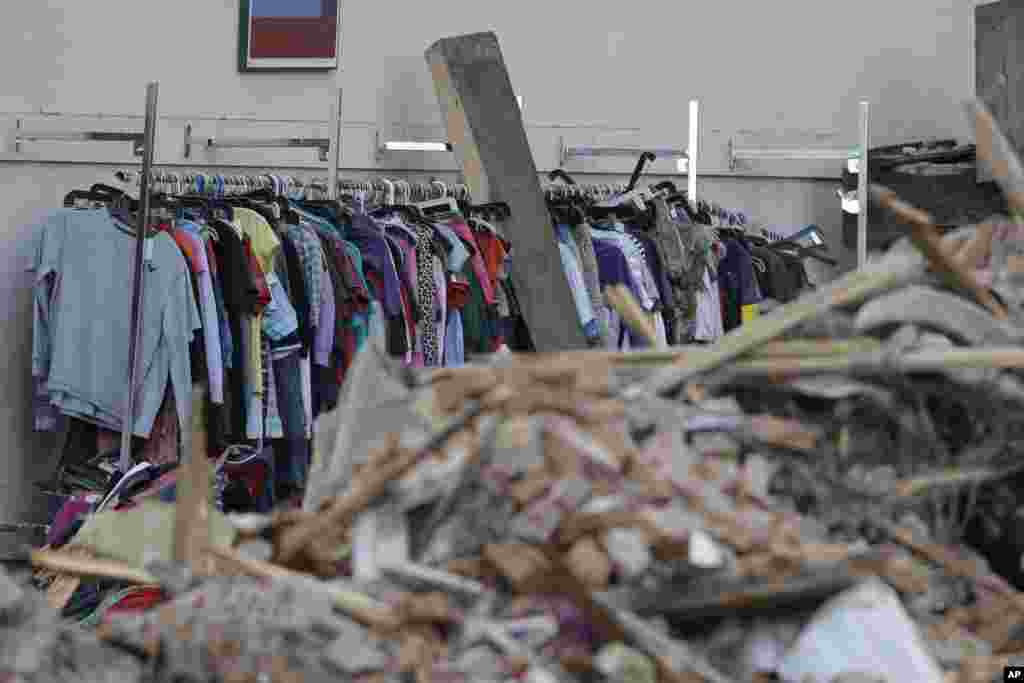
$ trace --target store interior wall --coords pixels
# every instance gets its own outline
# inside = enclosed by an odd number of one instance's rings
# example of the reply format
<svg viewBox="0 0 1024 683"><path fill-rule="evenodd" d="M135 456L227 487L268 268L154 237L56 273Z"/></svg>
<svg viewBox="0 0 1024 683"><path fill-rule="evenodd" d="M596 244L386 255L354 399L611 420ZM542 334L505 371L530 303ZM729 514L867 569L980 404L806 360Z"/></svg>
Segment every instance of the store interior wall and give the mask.
<svg viewBox="0 0 1024 683"><path fill-rule="evenodd" d="M112 171L138 162L119 144L14 145L15 126L62 131L140 129L146 82L160 82L159 164L182 167L216 166L239 173L293 166L297 173L317 173L318 162L313 151L272 152L237 150L182 156L184 124L192 123L200 135L327 136L326 116L337 86L343 89L342 175L377 173L453 176L454 161L424 156L381 158L376 153L376 138L437 139L444 129L422 52L439 37L484 30L498 33L515 89L524 99L524 114L535 159L541 172L560 166L560 143L686 147L689 99L702 101L700 194L778 225L819 224L847 268L853 257L841 248L837 166L775 161L729 170L727 144L852 147L857 143L857 103L864 98L872 102L872 144L969 134L959 102L973 92L973 0L864 0L855 4L826 0L782 0L770 4L733 0L695 3L633 2L629 8L587 0L496 2L492 0L436 0L430 3L376 3L341 0L340 70L326 73L239 74L237 70L237 0L159 2L12 0L0 29L0 60L8 66L0 92L0 280L5 390L0 410L0 523L34 516L30 483L53 473L55 440L31 431L30 339L31 281L24 271L36 216L57 205L68 190L112 179ZM570 163L565 167L585 182L625 179L633 159ZM659 162L652 171L660 176L673 170L671 162Z"/></svg>

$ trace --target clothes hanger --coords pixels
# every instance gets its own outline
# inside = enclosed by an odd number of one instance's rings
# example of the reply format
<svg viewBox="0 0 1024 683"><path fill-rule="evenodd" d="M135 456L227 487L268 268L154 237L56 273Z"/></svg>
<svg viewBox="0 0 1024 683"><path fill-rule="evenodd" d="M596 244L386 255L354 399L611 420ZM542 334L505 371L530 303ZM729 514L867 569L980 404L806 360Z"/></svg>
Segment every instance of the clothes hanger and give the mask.
<svg viewBox="0 0 1024 683"><path fill-rule="evenodd" d="M576 185L576 181L563 170L561 169L557 169L550 172L548 175L549 181L555 181L556 179L560 179L569 185Z"/></svg>
<svg viewBox="0 0 1024 683"><path fill-rule="evenodd" d="M78 202L83 201L98 203L108 206L114 202L116 198L108 193L89 190L73 190L65 195L63 204L67 208L74 208Z"/></svg>

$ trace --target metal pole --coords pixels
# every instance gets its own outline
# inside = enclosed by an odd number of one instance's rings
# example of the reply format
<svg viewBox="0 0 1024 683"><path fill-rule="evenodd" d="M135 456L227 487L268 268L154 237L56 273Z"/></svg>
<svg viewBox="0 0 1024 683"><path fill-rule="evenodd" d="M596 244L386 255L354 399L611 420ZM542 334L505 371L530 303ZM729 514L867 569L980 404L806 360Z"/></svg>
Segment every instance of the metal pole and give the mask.
<svg viewBox="0 0 1024 683"><path fill-rule="evenodd" d="M340 160L340 148L342 140L341 132L342 120L342 89L339 85L331 107L329 136L330 135L328 180L328 198L335 201L338 197L338 179Z"/></svg>
<svg viewBox="0 0 1024 683"><path fill-rule="evenodd" d="M688 197L691 202L697 202L697 178L698 168L699 146L700 105L698 100L691 100L689 104L689 124L688 161Z"/></svg>
<svg viewBox="0 0 1024 683"><path fill-rule="evenodd" d="M868 101L861 101L860 106L860 155L858 173L858 209L857 252L857 268L863 268L867 262L867 238L869 201L868 196L869 176L868 159L870 139L869 130L869 117L870 105Z"/></svg>
<svg viewBox="0 0 1024 683"><path fill-rule="evenodd" d="M136 232L136 243L132 289L131 328L129 346L127 396L122 431L119 468L122 473L127 473L132 466L131 449L132 435L134 431L135 392L142 333L142 324L144 297L144 279L147 237L150 208L150 178L152 173L157 119L158 83L152 82L147 85L142 173L140 180L140 207Z"/></svg>

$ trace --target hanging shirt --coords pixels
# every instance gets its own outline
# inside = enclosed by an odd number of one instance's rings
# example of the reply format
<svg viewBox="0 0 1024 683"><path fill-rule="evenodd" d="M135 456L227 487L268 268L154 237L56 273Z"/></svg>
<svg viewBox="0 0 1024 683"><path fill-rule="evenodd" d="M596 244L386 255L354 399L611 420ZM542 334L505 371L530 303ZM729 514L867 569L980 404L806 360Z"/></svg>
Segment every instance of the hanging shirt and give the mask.
<svg viewBox="0 0 1024 683"><path fill-rule="evenodd" d="M639 286L631 273L628 261L620 248L611 242L595 239L593 243L599 272L600 283L602 290L613 285L625 285L639 300ZM623 328L621 318L612 307L607 306L603 309L605 317L604 323L608 332L606 347L613 350L620 348Z"/></svg>
<svg viewBox="0 0 1024 683"><path fill-rule="evenodd" d="M310 313L310 326L315 330L319 329L320 323L319 319L321 290L320 285L325 268L323 251L319 240L313 230L301 225L286 225L281 228L285 239L292 244L298 257L305 286Z"/></svg>
<svg viewBox="0 0 1024 683"><path fill-rule="evenodd" d="M496 303L495 294L488 273L473 232L466 223L459 219L453 219L446 224L472 249L470 260L473 270L482 289L485 305L492 305Z"/></svg>
<svg viewBox="0 0 1024 683"><path fill-rule="evenodd" d="M454 230L446 224L439 223L434 226L439 235L441 235L447 244L447 253L446 266L448 273L461 273L465 266L466 262L470 257L470 253Z"/></svg>
<svg viewBox="0 0 1024 683"><path fill-rule="evenodd" d="M589 225L581 224L572 229L573 237L577 245L583 272L583 277L595 316L599 322L600 327L599 331L600 339L606 343L608 332L606 326L607 315L605 309L604 299L601 290L597 261Z"/></svg>
<svg viewBox="0 0 1024 683"><path fill-rule="evenodd" d="M266 219L255 211L241 207L234 208L234 220L248 240L258 268L266 282L266 293L260 297L265 306L271 305L273 296L270 290L270 282L268 278L273 275L275 259L280 248L279 239ZM255 315L249 330L252 343L249 349L250 356L256 379L256 393L262 395L264 390L262 357L260 351L262 347L261 334L264 310L260 309Z"/></svg>
<svg viewBox="0 0 1024 683"><path fill-rule="evenodd" d="M592 233L593 238L613 243L619 247L626 259L631 274L637 286L634 295L638 297L638 302L645 311L650 311L654 309L657 299L657 293L653 278L647 267L642 245L631 236L618 229L605 229L594 226Z"/></svg>
<svg viewBox="0 0 1024 683"><path fill-rule="evenodd" d="M697 303L696 326L694 339L712 344L724 335L721 303L717 283L712 282L709 269L705 268L704 281L704 288L697 293Z"/></svg>
<svg viewBox="0 0 1024 683"><path fill-rule="evenodd" d="M223 291L223 279L220 272L211 238L205 237L205 243L213 286L214 299L216 307L222 355L222 366L225 370L233 368L233 340L230 323L225 305Z"/></svg>
<svg viewBox="0 0 1024 683"><path fill-rule="evenodd" d="M582 268L574 242L569 234L568 226L560 225L556 227L558 238L558 247L560 256L581 325L588 340L598 339L600 332L600 326L596 319L583 276Z"/></svg>
<svg viewBox="0 0 1024 683"><path fill-rule="evenodd" d="M743 307L758 305L762 299L749 252L738 240L727 239L722 241L726 248L726 253L719 264L719 276L723 297L723 316L724 330L728 332L743 323Z"/></svg>
<svg viewBox="0 0 1024 683"><path fill-rule="evenodd" d="M66 209L46 215L38 224L35 251L30 267L38 286L52 277L53 287L36 288L32 367L34 376L45 379L51 402L62 412L117 431L123 429L131 320L133 258L136 242L133 229L115 220L107 209L91 210ZM139 347L135 410L132 425L134 435L148 438L163 401L168 380L172 385L180 430L191 432L191 377L189 345L202 325L186 263L174 240L163 232L151 237L144 279L145 294L141 314L141 343ZM58 321L58 325L38 326L40 321Z"/></svg>
<svg viewBox="0 0 1024 683"><path fill-rule="evenodd" d="M453 308L448 313L445 340L445 352L444 363L445 367L461 367L465 361L464 333L461 309Z"/></svg>
<svg viewBox="0 0 1024 683"><path fill-rule="evenodd" d="M433 258L433 267L436 310L435 322L438 338L438 346L436 362L437 367L443 366L443 362L447 333L447 294L445 270L439 256L435 254Z"/></svg>
<svg viewBox="0 0 1024 683"><path fill-rule="evenodd" d="M377 273L381 284L381 300L385 314L389 317L402 315L402 301L401 286L395 263L392 257L382 231L370 217L365 215L358 215L353 218L346 236L359 250L362 255L365 267Z"/></svg>
<svg viewBox="0 0 1024 683"><path fill-rule="evenodd" d="M212 274L205 245L199 235L199 225L189 221L181 221L175 233L192 246L193 257L191 261L196 277L200 301L205 353L211 402L219 405L224 403L224 377L223 356L220 337L221 326L218 317Z"/></svg>
<svg viewBox="0 0 1024 683"><path fill-rule="evenodd" d="M321 275L322 282L320 289L323 294L320 298L321 306L319 313L319 319L321 326L317 328L313 349L313 363L322 367L329 367L331 363L331 355L335 342L335 317L336 313L333 287L328 273L324 271Z"/></svg>

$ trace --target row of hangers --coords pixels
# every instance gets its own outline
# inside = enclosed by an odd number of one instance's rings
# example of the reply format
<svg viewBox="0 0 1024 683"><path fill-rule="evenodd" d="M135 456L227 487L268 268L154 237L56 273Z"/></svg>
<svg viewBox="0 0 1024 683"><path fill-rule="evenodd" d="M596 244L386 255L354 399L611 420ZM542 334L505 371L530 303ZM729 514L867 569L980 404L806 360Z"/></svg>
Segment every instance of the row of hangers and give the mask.
<svg viewBox="0 0 1024 683"><path fill-rule="evenodd" d="M245 195L260 190L269 189L278 195L298 199L326 199L328 187L326 179L314 178L307 182L292 176L272 174L240 175L231 175L153 170L150 176L150 187L154 192L172 195L196 194L233 195ZM405 180L382 178L361 181L339 180L339 190L341 194L351 196L361 192L371 196L376 203L411 203L451 197L459 201L468 201L470 194L467 184L450 184L435 178L428 182L411 183ZM140 172L121 170L114 175L122 183L138 185L140 178Z"/></svg>
<svg viewBox="0 0 1024 683"><path fill-rule="evenodd" d="M383 207L392 207L411 218L416 216L437 219L456 213L488 221L504 220L511 214L507 203L497 202L472 205L468 186L464 184L450 184L440 180L413 183L405 180L382 178L356 181L344 180L339 182L340 201L327 200L327 183L314 178L310 183L291 176L270 174L248 175L227 175L153 170L149 178L155 206L172 198L220 198L243 197L278 204L287 215L285 198L300 200L306 203L335 208L341 213L351 213L353 207L360 211ZM118 171L116 176L122 183L138 185L140 173L133 171ZM92 197L103 202L109 199L105 194ZM125 194L106 185L108 190ZM80 194L79 198L89 200L87 196Z"/></svg>

